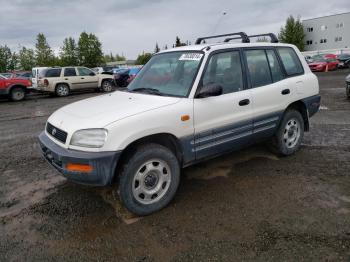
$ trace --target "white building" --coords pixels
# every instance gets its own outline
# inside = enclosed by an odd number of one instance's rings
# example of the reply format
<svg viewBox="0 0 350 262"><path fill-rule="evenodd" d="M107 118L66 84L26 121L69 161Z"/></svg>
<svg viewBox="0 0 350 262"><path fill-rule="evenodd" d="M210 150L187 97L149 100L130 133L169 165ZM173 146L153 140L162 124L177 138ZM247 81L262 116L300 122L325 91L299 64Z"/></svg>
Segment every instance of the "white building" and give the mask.
<svg viewBox="0 0 350 262"><path fill-rule="evenodd" d="M338 14L315 18L310 19L306 19L302 21L304 29L305 35L305 39L306 43L305 50L308 51L320 52L331 51L334 53L339 53L350 50L350 12Z"/></svg>

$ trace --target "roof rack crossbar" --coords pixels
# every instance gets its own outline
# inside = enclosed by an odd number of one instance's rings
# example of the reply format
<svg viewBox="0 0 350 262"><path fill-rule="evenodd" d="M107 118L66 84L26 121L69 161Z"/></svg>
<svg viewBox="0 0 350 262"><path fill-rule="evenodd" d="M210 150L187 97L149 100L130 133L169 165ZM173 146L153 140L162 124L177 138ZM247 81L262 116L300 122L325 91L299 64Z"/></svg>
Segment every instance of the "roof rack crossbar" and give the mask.
<svg viewBox="0 0 350 262"><path fill-rule="evenodd" d="M264 34L252 35L248 37L255 37L266 36L270 37L271 41L271 43L278 43L279 41L275 34L273 33L266 33L268 34Z"/></svg>
<svg viewBox="0 0 350 262"><path fill-rule="evenodd" d="M270 37L271 41L271 43L278 43L279 41L275 34L271 33L266 33L268 34L263 34L253 35L247 36L250 38L255 37L266 36ZM225 42L229 42L229 41L238 39L240 39L236 37L234 38L227 38L223 41Z"/></svg>
<svg viewBox="0 0 350 262"><path fill-rule="evenodd" d="M241 37L237 38L237 39L241 38L243 43L248 43L250 42L249 38L246 33L242 32L236 32L238 33L234 33L219 35L209 36L205 37L201 37L196 40L195 44L200 44L203 40L208 39L223 37L231 36L235 35L239 35Z"/></svg>

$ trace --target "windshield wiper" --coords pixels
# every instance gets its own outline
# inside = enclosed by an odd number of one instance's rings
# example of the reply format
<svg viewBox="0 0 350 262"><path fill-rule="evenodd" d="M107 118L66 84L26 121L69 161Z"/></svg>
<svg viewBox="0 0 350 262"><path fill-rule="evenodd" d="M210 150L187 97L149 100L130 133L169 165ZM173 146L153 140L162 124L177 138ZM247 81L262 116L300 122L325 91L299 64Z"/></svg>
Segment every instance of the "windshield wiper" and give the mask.
<svg viewBox="0 0 350 262"><path fill-rule="evenodd" d="M159 91L158 89L150 88L137 88L129 91L132 92L142 92L152 94L163 96L164 94Z"/></svg>

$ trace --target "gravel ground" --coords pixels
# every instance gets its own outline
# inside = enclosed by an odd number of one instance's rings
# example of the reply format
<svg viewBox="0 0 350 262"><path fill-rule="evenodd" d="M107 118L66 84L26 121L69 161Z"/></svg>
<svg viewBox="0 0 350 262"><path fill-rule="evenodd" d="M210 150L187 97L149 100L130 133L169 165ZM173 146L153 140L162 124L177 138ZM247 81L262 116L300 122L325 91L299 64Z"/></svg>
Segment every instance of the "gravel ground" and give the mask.
<svg viewBox="0 0 350 262"><path fill-rule="evenodd" d="M70 183L56 173L41 157L37 141L38 134L43 130L47 117L55 110L66 104L99 94L93 93L76 94L66 98L52 98L48 96L32 96L22 102L14 103L0 100L0 261L110 261L233 261L237 260L272 261L350 261L350 101L345 98L344 79L349 70L338 71L318 74L322 98L322 110L311 120L311 131L307 133L301 150L291 157L279 158L269 152L262 144L184 169L183 176L177 196L170 206L155 214L142 218L132 216L121 206L117 197L112 194L112 188L96 188L80 186Z"/></svg>

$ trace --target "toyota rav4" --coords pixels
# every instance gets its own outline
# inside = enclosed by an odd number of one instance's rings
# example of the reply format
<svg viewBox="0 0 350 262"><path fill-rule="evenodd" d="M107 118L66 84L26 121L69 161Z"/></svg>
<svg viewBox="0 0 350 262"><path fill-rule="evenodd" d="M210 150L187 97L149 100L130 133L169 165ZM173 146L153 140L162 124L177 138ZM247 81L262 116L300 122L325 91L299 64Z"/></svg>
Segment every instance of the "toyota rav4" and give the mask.
<svg viewBox="0 0 350 262"><path fill-rule="evenodd" d="M179 184L181 168L262 141L267 141L276 153L283 156L291 155L299 149L305 132L309 130L309 118L318 111L320 104L319 87L317 77L313 74L299 50L293 45L277 43L277 38L272 34L268 34L272 39L271 43L250 43L250 37L242 32L231 34L199 38L194 46L186 46L163 51L155 54L126 89L73 103L58 110L49 117L44 131L40 134L39 139L43 154L50 164L67 178L78 183L99 186L114 185L122 202L128 210L138 215L146 215L159 210L167 205L174 197ZM238 36L243 41L238 43L230 41L237 38L227 38L223 43L201 44L202 40L217 37Z"/></svg>

